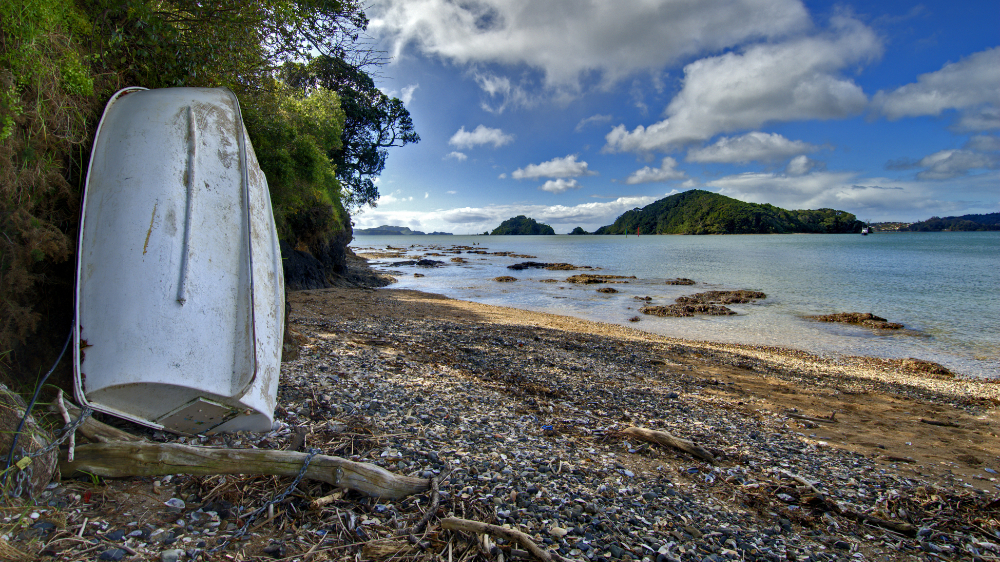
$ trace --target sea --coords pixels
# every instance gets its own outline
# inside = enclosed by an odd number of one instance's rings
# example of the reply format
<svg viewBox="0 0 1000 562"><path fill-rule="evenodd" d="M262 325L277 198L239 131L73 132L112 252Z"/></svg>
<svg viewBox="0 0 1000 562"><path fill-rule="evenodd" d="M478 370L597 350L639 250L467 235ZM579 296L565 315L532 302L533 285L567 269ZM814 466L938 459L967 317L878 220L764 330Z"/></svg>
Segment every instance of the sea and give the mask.
<svg viewBox="0 0 1000 562"><path fill-rule="evenodd" d="M393 273L399 281L392 287L418 290L470 301L564 315L624 325L649 332L682 339L775 346L798 349L824 356L912 357L940 363L959 375L981 378L1000 378L1000 232L877 232L869 235L837 234L694 236L483 236L356 236L350 247L357 253L404 248L408 257L370 260L376 269ZM651 297L651 304L669 305L678 297L706 290L762 290L768 297L750 304L729 305L738 315L664 318L639 314L640 298ZM600 273L636 277L614 286L616 294L597 293L598 286L566 283L566 277L588 271L510 270L506 266L526 261L561 263L598 268ZM901 331L878 331L857 326L820 322L807 317L838 312L869 312L905 326ZM427 258L445 262L439 267L396 266L392 263L458 247L474 248L490 254L462 253L464 265L449 261L455 254ZM667 285L665 279L686 278L696 281L694 286ZM501 284L493 279L507 274L519 281ZM507 252L529 257L494 255Z"/></svg>

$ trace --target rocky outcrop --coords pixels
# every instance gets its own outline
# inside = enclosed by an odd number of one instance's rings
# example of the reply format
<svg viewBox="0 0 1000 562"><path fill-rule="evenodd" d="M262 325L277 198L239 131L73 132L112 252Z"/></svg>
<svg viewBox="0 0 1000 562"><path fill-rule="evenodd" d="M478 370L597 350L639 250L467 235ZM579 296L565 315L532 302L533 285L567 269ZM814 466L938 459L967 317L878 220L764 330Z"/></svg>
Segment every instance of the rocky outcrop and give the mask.
<svg viewBox="0 0 1000 562"><path fill-rule="evenodd" d="M669 279L664 282L668 285L694 285L696 281L686 278L675 278L673 279Z"/></svg>
<svg viewBox="0 0 1000 562"><path fill-rule="evenodd" d="M611 287L603 287L596 290L598 291L596 292L610 294L617 293L619 292L615 289Z"/></svg>
<svg viewBox="0 0 1000 562"><path fill-rule="evenodd" d="M326 279L323 264L310 253L292 248L288 243L281 241L280 246L285 284L290 290L317 289L326 288L330 286Z"/></svg>
<svg viewBox="0 0 1000 562"><path fill-rule="evenodd" d="M588 266L577 266L566 263L550 263L529 261L507 266L508 269L517 271L527 269L565 270L588 269L593 269Z"/></svg>
<svg viewBox="0 0 1000 562"><path fill-rule="evenodd" d="M737 313L724 306L712 304L674 304L663 306L645 306L640 308L640 312L644 314L665 317L692 317L698 315L734 315Z"/></svg>
<svg viewBox="0 0 1000 562"><path fill-rule="evenodd" d="M499 282L515 282L518 280L514 277L510 276L501 276L494 278L494 281Z"/></svg>
<svg viewBox="0 0 1000 562"><path fill-rule="evenodd" d="M579 274L567 278L566 281L570 283L583 284L621 283L628 283L627 279L636 279L636 276L605 275L589 274Z"/></svg>
<svg viewBox="0 0 1000 562"><path fill-rule="evenodd" d="M759 291L741 290L733 291L711 291L675 298L675 304L663 306L644 306L639 310L644 314L666 317L689 317L697 315L733 315L738 314L723 305L730 304L743 304L766 298L766 294Z"/></svg>
<svg viewBox="0 0 1000 562"><path fill-rule="evenodd" d="M827 315L814 316L808 317L813 319L825 322L833 322L859 325L875 329L884 330L896 330L904 328L903 324L890 322L883 318L870 313L847 312Z"/></svg>
<svg viewBox="0 0 1000 562"><path fill-rule="evenodd" d="M674 301L680 304L719 304L723 305L732 304L746 304L758 299L762 299L766 298L766 294L760 291L744 290L737 290L733 291L709 291L692 295L679 297Z"/></svg>

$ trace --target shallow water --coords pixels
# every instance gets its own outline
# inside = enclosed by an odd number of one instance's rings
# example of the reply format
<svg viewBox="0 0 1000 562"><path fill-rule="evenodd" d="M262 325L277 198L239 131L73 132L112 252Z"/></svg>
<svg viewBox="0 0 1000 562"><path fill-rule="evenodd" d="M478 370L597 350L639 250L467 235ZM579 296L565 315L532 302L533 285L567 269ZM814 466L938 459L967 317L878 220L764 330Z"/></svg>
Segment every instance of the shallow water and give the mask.
<svg viewBox="0 0 1000 562"><path fill-rule="evenodd" d="M836 354L919 358L941 363L958 373L1000 379L1000 232L953 233L877 233L870 235L650 236L357 236L351 245L356 251L413 246L409 255L420 256L432 247L473 246L492 252L506 251L534 256L531 261L560 262L597 267L605 273L637 276L626 284L614 284L617 294L596 293L597 286L538 282L543 279L562 280L581 271L509 270L505 267L529 259L461 253L470 263L460 265L449 262L448 257L430 257L448 264L437 268L395 267L399 283L393 286L443 294L455 298L629 325L642 330L678 338L789 347L827 355ZM751 289L766 292L767 298L754 304L729 306L740 314L726 317L661 318L637 314L642 303L633 297L652 297L651 304L671 304L676 297L712 289ZM907 326L903 332L879 332L859 327L817 322L803 317L836 312L870 312ZM695 286L666 286L664 279L684 277L697 281ZM494 276L513 275L517 283L496 283ZM379 267L398 260L372 260ZM627 321L637 315L640 322Z"/></svg>

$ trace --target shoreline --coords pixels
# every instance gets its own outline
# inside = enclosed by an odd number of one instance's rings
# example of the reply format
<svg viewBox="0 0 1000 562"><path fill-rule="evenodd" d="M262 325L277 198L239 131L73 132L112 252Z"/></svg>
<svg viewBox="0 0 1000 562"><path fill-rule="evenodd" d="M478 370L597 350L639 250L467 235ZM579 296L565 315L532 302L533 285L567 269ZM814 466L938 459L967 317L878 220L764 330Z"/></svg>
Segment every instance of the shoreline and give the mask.
<svg viewBox="0 0 1000 562"><path fill-rule="evenodd" d="M462 301L412 290L375 287L387 281L351 256L351 270L331 288L289 292L289 337L294 352L282 361L274 428L268 433L181 437L115 422L152 441L247 449L309 450L373 465L401 476L436 479L437 490L396 500L382 499L308 480L224 551L211 553L246 522L246 515L287 489L292 479L250 475L66 480L43 491L35 508L3 508L7 545L36 558L95 559L106 552L159 560L168 553L207 560L346 559L411 562L438 560L480 561L528 557L519 544L447 530L442 521L450 516L520 530L542 548L580 562L641 561L645 562L812 561L996 559L1000 554L1000 479L1000 401L996 384L903 376L882 362L833 361L794 350L681 341L618 325ZM668 432L711 453L713 461L637 439L629 428ZM409 539L405 531L422 521L428 525Z"/></svg>

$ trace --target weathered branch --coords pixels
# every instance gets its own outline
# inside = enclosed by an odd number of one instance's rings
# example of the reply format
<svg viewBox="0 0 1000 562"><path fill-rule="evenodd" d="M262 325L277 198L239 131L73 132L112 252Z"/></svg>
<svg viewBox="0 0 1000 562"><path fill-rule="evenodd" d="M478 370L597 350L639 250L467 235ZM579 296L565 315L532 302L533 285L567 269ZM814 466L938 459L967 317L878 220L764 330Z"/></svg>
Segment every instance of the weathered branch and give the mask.
<svg viewBox="0 0 1000 562"><path fill-rule="evenodd" d="M527 534L520 531L486 523L454 517L450 517L439 521L443 529L477 533L484 533L505 538L519 543L532 554L545 562L560 562L568 560L557 553L541 549Z"/></svg>
<svg viewBox="0 0 1000 562"><path fill-rule="evenodd" d="M235 449L143 442L109 442L77 446L75 462L61 461L60 468L64 475L83 470L104 477L149 476L173 474L207 475L224 474L262 474L286 476L297 476L308 454L304 453L258 449ZM307 478L358 491L370 496L396 499L429 490L429 480L397 475L372 464L355 462L332 456L316 455L311 461L305 475Z"/></svg>
<svg viewBox="0 0 1000 562"><path fill-rule="evenodd" d="M715 463L715 458L710 452L688 440L678 438L667 432L634 427L630 427L622 431L622 433L645 441L655 443L667 447L678 449L710 463Z"/></svg>

